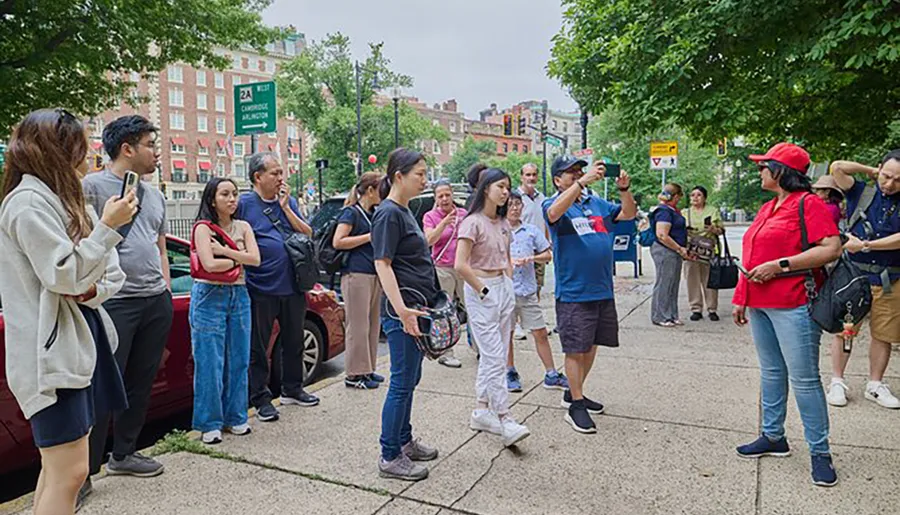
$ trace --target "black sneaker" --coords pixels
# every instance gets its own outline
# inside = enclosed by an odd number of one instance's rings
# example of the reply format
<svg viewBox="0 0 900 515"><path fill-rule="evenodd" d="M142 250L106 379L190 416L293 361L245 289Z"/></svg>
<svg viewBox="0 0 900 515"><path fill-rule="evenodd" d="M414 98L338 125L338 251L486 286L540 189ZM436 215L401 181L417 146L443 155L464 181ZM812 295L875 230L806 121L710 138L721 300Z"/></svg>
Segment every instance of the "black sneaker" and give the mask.
<svg viewBox="0 0 900 515"><path fill-rule="evenodd" d="M696 312L695 312L691 314L690 319L692 321L699 321L703 319L703 317L702 313Z"/></svg>
<svg viewBox="0 0 900 515"><path fill-rule="evenodd" d="M569 408L565 416L565 419L572 427L576 431L583 434L592 434L597 432L596 427L586 408L584 406L582 402L576 400Z"/></svg>
<svg viewBox="0 0 900 515"><path fill-rule="evenodd" d="M82 508L87 498L91 495L93 491L92 486L92 482L90 477L88 477L83 484L80 489L77 495L75 509L74 511L77 512Z"/></svg>
<svg viewBox="0 0 900 515"><path fill-rule="evenodd" d="M813 483L818 486L830 487L836 485L838 480L830 455L824 456L813 455L811 458L811 470Z"/></svg>
<svg viewBox="0 0 900 515"><path fill-rule="evenodd" d="M366 374L361 376L349 376L345 378L344 383L349 388L369 390L379 388L380 383L376 381Z"/></svg>
<svg viewBox="0 0 900 515"><path fill-rule="evenodd" d="M604 406L600 403L592 400L584 396L582 400L585 408L589 413L596 414L602 414L604 411ZM561 402L561 407L565 408L569 408L573 403L570 390L565 390L563 398Z"/></svg>
<svg viewBox="0 0 900 515"><path fill-rule="evenodd" d="M279 412L273 405L269 403L257 409L257 417L260 421L265 422L277 421L279 418Z"/></svg>
<svg viewBox="0 0 900 515"><path fill-rule="evenodd" d="M716 322L720 320L720 318L717 314L716 312L710 312L708 316L710 321Z"/></svg>
<svg viewBox="0 0 900 515"><path fill-rule="evenodd" d="M302 390L297 396L293 396L281 395L281 404L286 406L293 405L305 407L310 407L317 406L320 402L319 398Z"/></svg>

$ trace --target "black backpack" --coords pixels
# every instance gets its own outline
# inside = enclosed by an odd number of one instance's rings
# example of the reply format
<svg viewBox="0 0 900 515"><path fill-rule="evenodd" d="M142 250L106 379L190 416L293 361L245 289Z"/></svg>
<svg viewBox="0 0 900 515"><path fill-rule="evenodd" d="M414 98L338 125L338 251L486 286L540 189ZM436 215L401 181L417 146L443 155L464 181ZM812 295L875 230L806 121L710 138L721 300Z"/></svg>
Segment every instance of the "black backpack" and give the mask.
<svg viewBox="0 0 900 515"><path fill-rule="evenodd" d="M811 317L824 331L834 334L842 333L845 323L859 324L869 313L872 303L871 287L868 278L850 259L848 254L845 250L838 260L830 267L825 266L826 279L821 289L817 292L812 270L808 272L806 279L806 287L810 302L809 306ZM810 248L805 220L805 194L801 199L799 211L802 248L803 252Z"/></svg>
<svg viewBox="0 0 900 515"><path fill-rule="evenodd" d="M323 271L330 275L340 272L345 260L347 253L343 251L335 249L333 245L333 241L338 223L337 217L327 223L324 229L315 235L315 250L320 265Z"/></svg>
<svg viewBox="0 0 900 515"><path fill-rule="evenodd" d="M291 261L296 286L299 291L304 293L312 290L318 282L319 272L319 267L316 257L316 250L312 239L303 233L285 230L280 221L274 214L272 208L266 208L264 213L283 236L285 249Z"/></svg>

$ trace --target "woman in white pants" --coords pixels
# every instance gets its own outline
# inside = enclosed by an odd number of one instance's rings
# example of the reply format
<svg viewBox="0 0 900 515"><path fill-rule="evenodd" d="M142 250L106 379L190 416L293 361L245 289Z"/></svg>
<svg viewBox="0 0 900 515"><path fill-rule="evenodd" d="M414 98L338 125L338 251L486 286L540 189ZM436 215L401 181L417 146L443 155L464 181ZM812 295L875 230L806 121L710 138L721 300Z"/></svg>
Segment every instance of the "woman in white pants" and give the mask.
<svg viewBox="0 0 900 515"><path fill-rule="evenodd" d="M512 333L515 299L511 277L512 269L510 258L511 228L505 218L510 188L510 178L500 169L488 169L481 174L469 213L460 225L455 267L466 282L465 293L469 324L479 345L480 357L476 382L476 406L470 421L470 428L500 435L505 446L510 447L530 435L528 428L516 422L509 412L508 392L505 379L509 340Z"/></svg>

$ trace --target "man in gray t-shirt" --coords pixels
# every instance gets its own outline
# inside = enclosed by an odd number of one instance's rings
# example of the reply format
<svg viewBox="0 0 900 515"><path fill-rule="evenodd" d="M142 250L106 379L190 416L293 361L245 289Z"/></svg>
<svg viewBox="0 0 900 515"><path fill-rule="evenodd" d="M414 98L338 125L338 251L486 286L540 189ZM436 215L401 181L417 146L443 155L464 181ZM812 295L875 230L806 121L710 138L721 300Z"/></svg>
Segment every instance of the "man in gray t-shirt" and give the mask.
<svg viewBox="0 0 900 515"><path fill-rule="evenodd" d="M140 181L136 192L139 202L139 210L132 223L119 229L124 239L117 247L120 264L126 275L125 285L116 296L103 304L116 326L119 342L115 355L126 388L129 408L113 414L113 452L106 466L109 474L149 477L163 473L162 463L136 453L136 442L144 423L152 388L172 324L173 311L166 243L165 199L161 192L145 181ZM143 177L155 172L159 158L156 138L158 130L146 118L135 115L118 118L106 126L103 132L103 145L112 162L105 171L87 175L82 182L87 202L100 212L108 198L120 196L126 171L130 170ZM90 474L99 472L107 437L109 413L97 412L90 440ZM82 488L85 494L90 490L89 478Z"/></svg>

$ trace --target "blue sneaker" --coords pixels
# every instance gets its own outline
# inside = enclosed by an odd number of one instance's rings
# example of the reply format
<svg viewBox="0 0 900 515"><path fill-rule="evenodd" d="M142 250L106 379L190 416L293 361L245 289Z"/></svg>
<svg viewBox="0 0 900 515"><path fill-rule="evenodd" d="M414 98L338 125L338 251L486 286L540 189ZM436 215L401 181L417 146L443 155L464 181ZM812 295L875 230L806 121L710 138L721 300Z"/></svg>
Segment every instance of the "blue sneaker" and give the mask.
<svg viewBox="0 0 900 515"><path fill-rule="evenodd" d="M367 376L350 376L344 379L345 386L351 388L369 390L376 389L381 384Z"/></svg>
<svg viewBox="0 0 900 515"><path fill-rule="evenodd" d="M507 383L508 391L513 392L521 392L523 390L519 374L514 367L509 367L507 373Z"/></svg>
<svg viewBox="0 0 900 515"><path fill-rule="evenodd" d="M763 434L758 439L753 442L737 447L737 452L741 457L748 458L759 458L764 456L785 457L790 456L790 449L786 438L784 437L777 441L772 441Z"/></svg>
<svg viewBox="0 0 900 515"><path fill-rule="evenodd" d="M554 371L546 373L543 382L543 387L546 389L569 390L569 382L565 375Z"/></svg>
<svg viewBox="0 0 900 515"><path fill-rule="evenodd" d="M811 460L812 482L818 486L830 487L836 485L838 480L834 466L830 455L812 455Z"/></svg>
<svg viewBox="0 0 900 515"><path fill-rule="evenodd" d="M373 381L378 382L376 383L381 383L385 382L386 378L383 376L374 372L370 374L369 373L369 378Z"/></svg>

